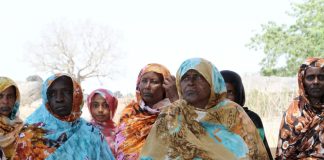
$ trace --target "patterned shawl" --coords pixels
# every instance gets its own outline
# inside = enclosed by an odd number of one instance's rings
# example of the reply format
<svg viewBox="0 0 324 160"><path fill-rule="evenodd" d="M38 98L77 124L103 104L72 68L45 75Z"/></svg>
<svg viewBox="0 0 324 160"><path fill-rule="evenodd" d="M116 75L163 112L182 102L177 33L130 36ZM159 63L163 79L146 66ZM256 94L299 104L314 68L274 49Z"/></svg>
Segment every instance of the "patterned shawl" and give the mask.
<svg viewBox="0 0 324 160"><path fill-rule="evenodd" d="M14 81L6 77L0 77L0 93L2 92L9 87L14 86L16 90L16 101L13 107L12 111L8 117L4 116L0 116L0 146L3 150L6 157L9 159L12 155L14 151L15 146L13 142L17 138L20 131L23 126L23 121L19 118L18 113L20 102L20 94L17 86Z"/></svg>
<svg viewBox="0 0 324 160"><path fill-rule="evenodd" d="M100 89L102 88L94 90L88 97L87 100L87 104L89 111L91 111L90 107L91 107L92 100L95 95L98 94L103 97L108 105L109 109L110 117L106 122L98 122L93 118L91 119L91 123L98 126L103 134L104 134L112 152L114 153L115 151L115 130L116 126L114 120L113 122L113 118L115 114L117 108L118 102L117 98L114 97L111 91L104 89Z"/></svg>
<svg viewBox="0 0 324 160"><path fill-rule="evenodd" d="M223 79L215 66L208 61L200 58L195 58L184 61L181 65L177 73L177 87L181 98L163 109L153 127L141 152L141 159L218 159L222 160L235 159L260 159L264 160L268 158L267 154L261 139L255 127L242 108L235 103L226 99L226 87ZM197 111L194 106L189 105L182 97L180 82L182 76L190 69L198 71L208 82L211 88L211 94L208 103L203 111Z"/></svg>
<svg viewBox="0 0 324 160"><path fill-rule="evenodd" d="M324 112L319 111L315 109L316 108L309 103L308 96L304 89L303 81L305 74L306 69L313 63L316 67L324 67L324 58L308 58L301 66L298 72L298 79L299 95L294 99L285 113L284 113L281 124L280 129L278 144L276 155L276 159L301 159L305 158L324 159ZM320 104L322 109L324 108L324 104Z"/></svg>
<svg viewBox="0 0 324 160"><path fill-rule="evenodd" d="M248 115L257 128L260 135L262 139L266 149L269 157L271 158L269 159L273 159L271 154L271 150L270 149L266 138L264 129L262 121L258 114L248 109L249 108L244 106L245 102L245 92L242 80L240 76L240 75L233 71L227 70L223 70L219 72L221 73L221 74L224 79L225 83L229 83L233 85L235 91L235 98L234 102L238 103L239 105L243 107L244 110Z"/></svg>
<svg viewBox="0 0 324 160"><path fill-rule="evenodd" d="M47 159L51 160L62 159L68 160L77 159L114 159L108 145L103 136L98 128L91 124L86 122L84 119L80 118L83 101L82 89L78 83L68 75L62 74L55 74L47 79L44 83L42 89L42 94L43 104L31 115L27 118L26 123L21 132L17 141L18 143L14 159L18 160L21 159ZM73 82L73 96L72 111L70 115L63 117L56 115L50 110L48 100L46 94L48 89L52 82L62 76L67 76L71 78Z"/></svg>
<svg viewBox="0 0 324 160"><path fill-rule="evenodd" d="M146 106L140 95L140 92L138 87L141 78L145 73L150 72L155 72L161 74L165 77L170 76L169 70L165 67L159 64L147 64L140 72L137 80L136 89L136 95L137 101L133 101L125 107L125 108L122 112L118 127L118 130L116 135L117 151L117 159L122 160L122 159L133 160L138 159L139 153L151 128L157 117L159 113L159 110L155 110L150 108L151 107ZM169 99L166 98L155 104L153 108L160 108L164 106L169 105L170 103Z"/></svg>

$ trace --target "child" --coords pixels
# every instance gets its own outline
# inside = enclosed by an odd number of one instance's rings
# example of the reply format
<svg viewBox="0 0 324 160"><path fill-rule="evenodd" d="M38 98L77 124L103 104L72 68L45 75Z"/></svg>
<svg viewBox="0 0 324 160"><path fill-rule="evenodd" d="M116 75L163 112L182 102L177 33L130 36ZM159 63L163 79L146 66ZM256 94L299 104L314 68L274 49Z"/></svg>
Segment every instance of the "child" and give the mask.
<svg viewBox="0 0 324 160"><path fill-rule="evenodd" d="M99 127L106 138L107 141L113 154L115 155L115 128L116 126L114 122L113 123L113 118L117 108L118 102L117 98L113 96L111 92L105 89L96 89L88 96L87 100L87 104L92 117L91 123L96 124L94 125L100 126Z"/></svg>

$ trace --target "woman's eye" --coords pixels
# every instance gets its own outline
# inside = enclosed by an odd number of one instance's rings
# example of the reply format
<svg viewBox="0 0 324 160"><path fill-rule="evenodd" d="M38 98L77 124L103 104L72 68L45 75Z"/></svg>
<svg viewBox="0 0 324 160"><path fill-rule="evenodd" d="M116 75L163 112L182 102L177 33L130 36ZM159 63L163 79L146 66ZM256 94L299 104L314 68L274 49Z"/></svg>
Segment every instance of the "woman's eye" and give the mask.
<svg viewBox="0 0 324 160"><path fill-rule="evenodd" d="M141 83L147 83L148 80L147 79L143 79L142 78Z"/></svg>
<svg viewBox="0 0 324 160"><path fill-rule="evenodd" d="M182 79L182 81L189 81L189 77L188 76L184 76Z"/></svg>
<svg viewBox="0 0 324 160"><path fill-rule="evenodd" d="M71 90L63 90L63 93L66 95L72 95L73 93L73 91Z"/></svg>
<svg viewBox="0 0 324 160"><path fill-rule="evenodd" d="M96 108L98 108L100 106L96 103L95 102L92 106Z"/></svg>
<svg viewBox="0 0 324 160"><path fill-rule="evenodd" d="M318 78L320 81L324 81L324 75L319 75Z"/></svg>
<svg viewBox="0 0 324 160"><path fill-rule="evenodd" d="M152 80L152 83L155 84L160 84L160 81L156 80Z"/></svg>
<svg viewBox="0 0 324 160"><path fill-rule="evenodd" d="M310 75L306 77L306 80L311 81L315 79L315 76L314 75Z"/></svg>
<svg viewBox="0 0 324 160"><path fill-rule="evenodd" d="M50 91L49 90L48 95L54 97L56 96L56 92L54 91Z"/></svg>
<svg viewBox="0 0 324 160"><path fill-rule="evenodd" d="M10 99L14 99L15 96L13 95L8 95L8 97L6 98Z"/></svg>

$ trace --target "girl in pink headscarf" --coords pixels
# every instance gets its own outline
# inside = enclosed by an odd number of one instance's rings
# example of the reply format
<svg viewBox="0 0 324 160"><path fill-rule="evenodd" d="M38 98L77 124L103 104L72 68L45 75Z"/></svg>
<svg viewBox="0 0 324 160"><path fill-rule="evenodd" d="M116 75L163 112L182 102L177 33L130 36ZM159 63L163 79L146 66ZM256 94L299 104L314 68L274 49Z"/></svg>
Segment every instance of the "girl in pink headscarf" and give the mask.
<svg viewBox="0 0 324 160"><path fill-rule="evenodd" d="M105 89L96 89L88 96L87 101L88 108L91 114L92 118L91 122L99 127L106 138L107 141L113 154L115 155L115 128L116 126L114 122L113 123L113 118L117 108L118 102L117 98L113 96L111 92Z"/></svg>

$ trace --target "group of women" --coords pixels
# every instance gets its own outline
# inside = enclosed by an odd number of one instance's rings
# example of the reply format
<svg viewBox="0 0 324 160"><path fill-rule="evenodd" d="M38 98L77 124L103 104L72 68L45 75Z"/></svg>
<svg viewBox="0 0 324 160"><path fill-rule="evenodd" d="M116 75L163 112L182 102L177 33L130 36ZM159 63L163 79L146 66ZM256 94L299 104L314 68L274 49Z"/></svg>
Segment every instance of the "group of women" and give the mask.
<svg viewBox="0 0 324 160"><path fill-rule="evenodd" d="M73 78L63 74L56 74L45 81L42 89L43 103L32 115L28 117L18 137L17 144L13 159L105 159L134 160L141 159L145 160L162 159L216 159L220 160L251 159L257 159L264 160L272 158L260 117L255 113L244 106L245 102L245 94L243 84L239 75L232 71L225 70L220 72L210 61L200 58L191 58L183 62L176 73L176 77L172 76L167 68L163 65L154 63L146 65L139 73L136 85L136 98L125 107L117 124L113 120L118 105L118 101L109 90L100 88L93 91L87 98L87 104L93 120L89 123L80 118L82 103L82 90ZM295 100L286 113L281 126L276 159L313 158L323 158L323 116L322 111L312 109L312 102L315 98L309 99L309 95L321 97L316 103L321 108L324 90L309 89L315 76L315 81L324 81L324 59L309 59L301 67L298 75L300 91L299 98ZM316 66L313 72L306 72L307 68Z"/></svg>
<svg viewBox="0 0 324 160"><path fill-rule="evenodd" d="M109 141L111 150L113 150L115 158L120 160L151 159L253 159L272 159L271 153L267 144L260 118L253 112L257 118L257 128L248 115L248 110L244 110L240 105L244 105L244 89L241 80L232 84L240 87L235 89L239 96L231 100L227 98L226 85L231 83L223 79L222 75L212 63L202 58L194 58L186 60L182 63L177 73L176 78L172 76L167 68L160 64L147 64L139 73L136 85L136 99L131 102L123 109L120 119L116 126L112 120L112 118L117 106L117 100L112 96L110 92L103 92L101 89L93 91L88 98L88 105L93 118L92 122L100 125L105 131L103 132ZM97 116L100 108L103 108L101 113L106 113L106 117L110 117L105 121L101 121ZM101 103L106 99L106 104ZM100 96L102 100L98 101Z"/></svg>

